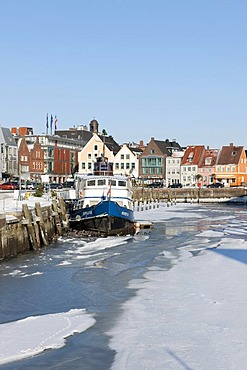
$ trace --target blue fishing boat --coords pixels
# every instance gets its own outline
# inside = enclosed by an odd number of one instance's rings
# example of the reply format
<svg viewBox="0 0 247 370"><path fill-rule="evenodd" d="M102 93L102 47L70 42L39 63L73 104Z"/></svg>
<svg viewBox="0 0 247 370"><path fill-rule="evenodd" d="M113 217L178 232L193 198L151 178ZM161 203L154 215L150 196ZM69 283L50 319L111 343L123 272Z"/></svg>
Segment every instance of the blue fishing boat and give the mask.
<svg viewBox="0 0 247 370"><path fill-rule="evenodd" d="M132 195L132 184L130 178L123 176L114 176L111 163L104 157L100 157L95 164L94 169L94 174L86 176L78 174L76 177L76 189L77 197L71 206L69 212L69 222L72 230L91 231L103 236L134 234L134 221Z"/></svg>

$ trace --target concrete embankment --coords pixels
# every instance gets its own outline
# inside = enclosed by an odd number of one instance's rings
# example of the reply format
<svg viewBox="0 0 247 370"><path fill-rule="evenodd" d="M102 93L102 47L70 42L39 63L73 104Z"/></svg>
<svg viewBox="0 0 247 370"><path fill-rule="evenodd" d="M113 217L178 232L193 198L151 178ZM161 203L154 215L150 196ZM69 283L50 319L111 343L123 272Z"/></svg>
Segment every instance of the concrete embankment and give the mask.
<svg viewBox="0 0 247 370"><path fill-rule="evenodd" d="M225 202L232 202L247 203L247 188L239 188L180 188L176 189L166 188L157 189L143 188L138 188L134 189L133 197L137 201L141 201L153 199L163 202L175 201L178 202L195 202L202 203Z"/></svg>
<svg viewBox="0 0 247 370"><path fill-rule="evenodd" d="M40 202L36 202L34 207L28 207L28 204L22 204L22 210L12 211L6 211L0 215L0 259L11 257L32 250L38 250L40 247L48 245L55 240L65 232L67 231L68 223L65 204L61 197L57 200L53 199L49 205L41 206Z"/></svg>

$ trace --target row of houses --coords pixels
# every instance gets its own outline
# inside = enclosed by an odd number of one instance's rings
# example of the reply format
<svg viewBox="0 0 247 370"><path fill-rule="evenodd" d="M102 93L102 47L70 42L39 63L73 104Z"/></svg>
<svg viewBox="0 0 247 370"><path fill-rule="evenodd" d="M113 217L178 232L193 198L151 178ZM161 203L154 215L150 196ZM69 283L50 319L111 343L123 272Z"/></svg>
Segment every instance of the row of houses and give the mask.
<svg viewBox="0 0 247 370"><path fill-rule="evenodd" d="M113 170L116 175L126 175L144 183L149 183L155 181L161 181L166 186L176 183L180 183L184 186L205 186L214 181L221 181L226 186L239 186L247 183L247 173L246 152L243 146L234 146L233 143L220 149L211 149L202 145L183 147L175 140L156 140L153 136L146 145L141 141L137 143L127 143L120 145L109 135L103 130L105 134L99 133L99 124L95 119L90 122L88 131L87 126L80 126L64 130L55 130L54 135L42 134L34 135L32 127L14 127L10 129L0 127L0 143L1 147L0 168L1 179L19 177L36 181L41 180L42 175L47 175L50 182L62 182L76 173L87 174L92 173L97 157L104 156L113 164Z"/></svg>

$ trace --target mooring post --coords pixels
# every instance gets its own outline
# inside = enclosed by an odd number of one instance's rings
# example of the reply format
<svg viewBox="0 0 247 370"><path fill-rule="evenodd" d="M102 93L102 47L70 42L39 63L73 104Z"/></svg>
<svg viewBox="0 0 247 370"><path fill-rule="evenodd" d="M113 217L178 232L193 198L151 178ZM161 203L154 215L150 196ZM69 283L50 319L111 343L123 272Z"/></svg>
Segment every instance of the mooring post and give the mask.
<svg viewBox="0 0 247 370"><path fill-rule="evenodd" d="M41 206L39 202L38 202L36 203L35 204L35 208L37 217L36 220L39 226L40 230L40 234L44 245L48 245L47 237L47 233L45 227L45 225L42 212Z"/></svg>
<svg viewBox="0 0 247 370"><path fill-rule="evenodd" d="M29 210L27 204L23 204L22 207L24 217L26 222L25 223L27 228L28 234L29 239L30 243L32 249L37 250L37 244L35 236L34 228L33 228L31 215Z"/></svg>
<svg viewBox="0 0 247 370"><path fill-rule="evenodd" d="M57 203L55 199L53 199L52 202L53 212L52 216L53 216L55 220L55 224L57 231L58 235L61 236L62 234L62 228L58 212L58 208Z"/></svg>

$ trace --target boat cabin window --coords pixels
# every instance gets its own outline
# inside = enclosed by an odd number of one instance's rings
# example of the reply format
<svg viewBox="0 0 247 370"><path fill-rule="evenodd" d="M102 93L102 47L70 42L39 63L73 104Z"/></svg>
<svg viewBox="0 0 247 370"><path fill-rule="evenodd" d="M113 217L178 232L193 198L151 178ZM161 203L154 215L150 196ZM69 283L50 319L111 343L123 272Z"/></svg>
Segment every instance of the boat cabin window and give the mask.
<svg viewBox="0 0 247 370"><path fill-rule="evenodd" d="M124 181L120 180L119 182L118 180L118 185L121 186L125 187L126 185L126 181Z"/></svg>
<svg viewBox="0 0 247 370"><path fill-rule="evenodd" d="M98 183L99 186L106 185L106 180L104 179L100 179L99 178Z"/></svg>
<svg viewBox="0 0 247 370"><path fill-rule="evenodd" d="M88 180L87 182L87 186L95 186L95 180Z"/></svg>
<svg viewBox="0 0 247 370"><path fill-rule="evenodd" d="M109 180L109 185L114 186L116 186L116 180Z"/></svg>

